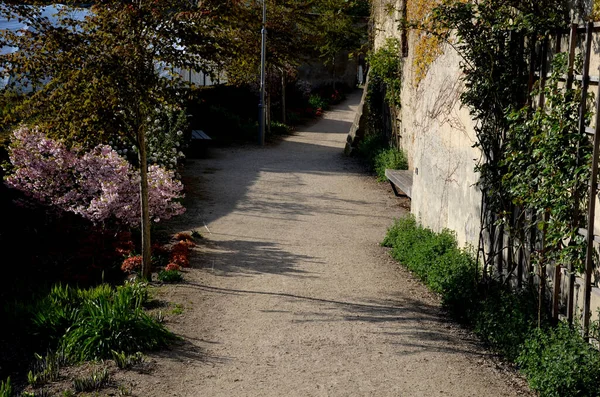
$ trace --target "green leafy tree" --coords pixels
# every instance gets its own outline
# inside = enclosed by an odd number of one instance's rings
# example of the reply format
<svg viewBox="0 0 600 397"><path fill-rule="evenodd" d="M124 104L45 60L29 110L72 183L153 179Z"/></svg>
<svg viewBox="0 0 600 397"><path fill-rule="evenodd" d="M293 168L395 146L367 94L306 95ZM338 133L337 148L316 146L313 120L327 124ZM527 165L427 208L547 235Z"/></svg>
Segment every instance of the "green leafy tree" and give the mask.
<svg viewBox="0 0 600 397"><path fill-rule="evenodd" d="M216 10L203 3L201 7L187 0L129 0L123 1L106 0L93 3L86 11L71 4L60 8L55 18L46 17L38 2L34 4L0 4L0 16L25 22L30 27L25 31L3 31L0 36L2 44L17 47L18 51L0 57L0 63L12 80L33 89L10 115L9 121L35 123L49 135L60 139L71 145L90 147L119 137L129 142L138 155L135 161L140 170L141 180L140 184L142 228L143 276L150 276L150 222L148 212L148 195L146 135L156 118L156 109L166 106L180 106L182 81L171 72L172 68L190 68L210 71L215 64L221 46L218 33L220 29L214 17ZM78 17L84 11L85 18Z"/></svg>

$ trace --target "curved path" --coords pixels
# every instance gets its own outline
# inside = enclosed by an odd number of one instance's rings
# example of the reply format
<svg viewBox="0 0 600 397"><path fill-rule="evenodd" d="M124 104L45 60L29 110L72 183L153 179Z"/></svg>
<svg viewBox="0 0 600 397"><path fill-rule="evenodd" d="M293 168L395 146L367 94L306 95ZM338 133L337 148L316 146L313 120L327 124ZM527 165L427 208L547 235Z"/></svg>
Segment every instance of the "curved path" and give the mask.
<svg viewBox="0 0 600 397"><path fill-rule="evenodd" d="M212 158L194 161L188 168L188 213L174 227L179 230L200 230L206 238L195 253L196 266L186 274L187 283L168 289L165 299L181 303L184 314L169 316L172 328L187 340L182 346L155 356L156 372L136 378L135 395L152 396L511 396L523 395L522 381L497 366L468 335L445 318L435 297L390 259L385 249L378 246L393 218L405 213L405 201L395 198L387 185L375 182L354 159L343 157L342 151L360 96L356 92L316 123L272 146L212 150Z"/></svg>

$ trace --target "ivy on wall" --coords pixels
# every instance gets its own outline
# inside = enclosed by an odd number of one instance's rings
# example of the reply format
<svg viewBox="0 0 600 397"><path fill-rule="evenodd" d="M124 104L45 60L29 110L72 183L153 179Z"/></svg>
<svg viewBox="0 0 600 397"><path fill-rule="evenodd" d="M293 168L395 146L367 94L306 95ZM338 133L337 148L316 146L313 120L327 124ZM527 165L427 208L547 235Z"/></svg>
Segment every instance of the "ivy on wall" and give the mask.
<svg viewBox="0 0 600 397"><path fill-rule="evenodd" d="M391 106L400 107L401 101L401 74L402 62L400 56L400 42L394 38L388 38L383 46L371 54L368 58L372 82L373 84L382 83L385 94L385 100Z"/></svg>

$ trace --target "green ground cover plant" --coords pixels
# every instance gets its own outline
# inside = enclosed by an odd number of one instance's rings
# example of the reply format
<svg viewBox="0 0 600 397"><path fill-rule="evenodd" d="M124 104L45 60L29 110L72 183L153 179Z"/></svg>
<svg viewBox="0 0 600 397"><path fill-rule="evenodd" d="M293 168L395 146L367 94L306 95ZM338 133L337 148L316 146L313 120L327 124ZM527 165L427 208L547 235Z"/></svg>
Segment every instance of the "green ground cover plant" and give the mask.
<svg viewBox="0 0 600 397"><path fill-rule="evenodd" d="M495 351L517 364L521 372L527 377L530 387L542 397L575 396L588 397L600 395L597 386L600 379L600 353L582 337L579 329L561 323L553 328L546 315L538 328L537 291L531 290L512 291L506 285L488 277L484 284L479 276L479 269L472 252L458 247L454 233L448 230L437 233L418 224L413 216L398 219L389 230L382 244L391 248L391 255L410 270L432 290L440 294L444 307L455 319L469 327L487 344Z"/></svg>
<svg viewBox="0 0 600 397"><path fill-rule="evenodd" d="M176 337L153 317L144 311L143 305L148 301L148 293L146 285L138 282L131 282L115 288L105 284L93 288L83 289L60 285L55 285L48 295L22 310L22 313L31 318L31 331L44 340L51 349L59 351L60 360L53 359L54 355L50 355L42 361L52 365L44 365L41 371L36 371L31 374L31 380L35 383L46 378L47 373L56 366L57 361L67 361L76 362L111 358L114 351L121 353L135 353L139 351L152 350L167 346Z"/></svg>
<svg viewBox="0 0 600 397"><path fill-rule="evenodd" d="M376 173L379 181L386 181L385 169L405 170L408 169L408 162L405 153L401 150L389 146L386 139L382 135L372 134L364 137L358 145L357 150L358 156L364 160L368 167Z"/></svg>

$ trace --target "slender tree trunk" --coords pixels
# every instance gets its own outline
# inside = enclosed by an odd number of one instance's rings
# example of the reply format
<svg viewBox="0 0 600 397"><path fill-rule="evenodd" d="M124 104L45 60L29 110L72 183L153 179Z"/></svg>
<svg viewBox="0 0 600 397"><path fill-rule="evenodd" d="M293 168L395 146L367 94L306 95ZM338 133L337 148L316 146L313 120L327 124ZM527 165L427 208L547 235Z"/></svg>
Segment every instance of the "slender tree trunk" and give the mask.
<svg viewBox="0 0 600 397"><path fill-rule="evenodd" d="M146 150L145 135L143 128L139 126L138 131L139 161L140 175L141 221L141 232L142 240L141 244L142 256L142 278L150 280L152 268L151 261L151 237L149 209L148 190L147 156Z"/></svg>
<svg viewBox="0 0 600 397"><path fill-rule="evenodd" d="M271 95L269 92L267 95L267 126L266 124L268 134L270 135L271 133Z"/></svg>
<svg viewBox="0 0 600 397"><path fill-rule="evenodd" d="M285 72L286 71L282 70L282 122L283 124L287 124L286 119L286 83Z"/></svg>

